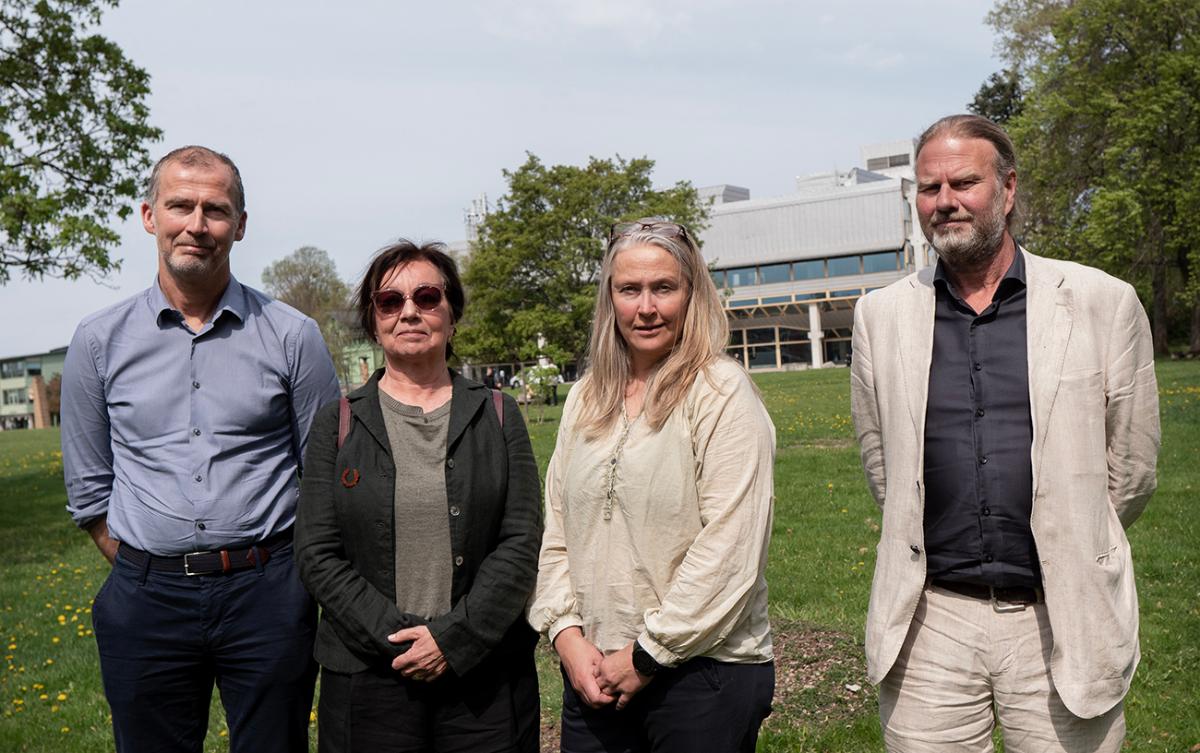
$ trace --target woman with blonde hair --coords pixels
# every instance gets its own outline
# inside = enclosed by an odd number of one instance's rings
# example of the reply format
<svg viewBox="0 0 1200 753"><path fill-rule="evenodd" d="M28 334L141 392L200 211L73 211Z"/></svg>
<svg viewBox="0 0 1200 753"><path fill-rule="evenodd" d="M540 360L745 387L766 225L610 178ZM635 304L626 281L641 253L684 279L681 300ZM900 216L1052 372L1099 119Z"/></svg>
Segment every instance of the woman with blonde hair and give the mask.
<svg viewBox="0 0 1200 753"><path fill-rule="evenodd" d="M602 266L586 374L568 396L546 482L546 525L529 622L550 639L560 659L564 678L561 748L565 751L753 751L761 722L770 711L774 680L765 573L773 504L774 427L747 372L724 354L729 332L718 294L693 238L684 226L654 218L614 226Z"/></svg>

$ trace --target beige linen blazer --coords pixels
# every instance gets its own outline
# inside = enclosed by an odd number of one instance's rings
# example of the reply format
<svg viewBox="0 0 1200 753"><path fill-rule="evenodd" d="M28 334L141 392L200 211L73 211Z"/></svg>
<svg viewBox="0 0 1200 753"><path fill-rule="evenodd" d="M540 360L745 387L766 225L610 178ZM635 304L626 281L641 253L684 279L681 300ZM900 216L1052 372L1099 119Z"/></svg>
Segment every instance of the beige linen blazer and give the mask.
<svg viewBox="0 0 1200 753"><path fill-rule="evenodd" d="M1155 469L1159 443L1158 400L1150 332L1145 312L1131 286L1098 270L1070 262L1045 259L1021 250L1026 262L1029 390L1032 419L1033 499L1031 525L1037 549L1053 640L1050 673L1068 710L1085 719L1101 715L1124 697L1139 659L1137 597L1126 529L1141 514L1156 485ZM884 516L865 632L869 680L878 684L892 667L904 641L926 579L923 527L924 496L923 473L924 429L934 327L933 267L929 267L861 299L855 311L852 369L852 411L868 485Z"/></svg>

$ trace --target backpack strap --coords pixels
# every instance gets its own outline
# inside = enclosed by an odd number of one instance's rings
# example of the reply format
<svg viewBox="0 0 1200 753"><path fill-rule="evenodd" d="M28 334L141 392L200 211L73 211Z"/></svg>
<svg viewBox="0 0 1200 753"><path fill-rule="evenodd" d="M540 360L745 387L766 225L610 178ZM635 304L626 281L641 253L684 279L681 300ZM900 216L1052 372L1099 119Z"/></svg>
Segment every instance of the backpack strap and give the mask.
<svg viewBox="0 0 1200 753"><path fill-rule="evenodd" d="M504 425L504 419L502 401L502 391L492 388L491 390L492 396L492 400L495 412L502 429Z"/></svg>
<svg viewBox="0 0 1200 753"><path fill-rule="evenodd" d="M351 419L350 407L347 397L342 397L339 401L339 417L338 428L337 449L341 449L349 432Z"/></svg>

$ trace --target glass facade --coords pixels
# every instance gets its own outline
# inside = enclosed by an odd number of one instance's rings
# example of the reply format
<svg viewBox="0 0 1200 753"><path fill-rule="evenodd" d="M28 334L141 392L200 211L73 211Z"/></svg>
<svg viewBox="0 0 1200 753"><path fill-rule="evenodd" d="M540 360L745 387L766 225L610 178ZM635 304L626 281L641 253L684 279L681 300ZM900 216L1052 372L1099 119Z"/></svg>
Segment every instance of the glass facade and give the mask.
<svg viewBox="0 0 1200 753"><path fill-rule="evenodd" d="M839 257L835 257L828 260L829 277L853 275L860 274L861 269L860 260L860 256Z"/></svg>
<svg viewBox="0 0 1200 753"><path fill-rule="evenodd" d="M890 251L863 255L863 269L864 273L871 273L897 271L902 269L902 262L900 254L897 252Z"/></svg>
<svg viewBox="0 0 1200 753"><path fill-rule="evenodd" d="M798 280L817 279L821 279L825 277L824 262L823 258L818 260L798 261L793 264L794 279Z"/></svg>
<svg viewBox="0 0 1200 753"><path fill-rule="evenodd" d="M743 267L726 270L726 276L727 284L731 287L737 287L757 284L756 267Z"/></svg>
<svg viewBox="0 0 1200 753"><path fill-rule="evenodd" d="M790 264L775 264L760 267L760 273L761 283L766 284L782 282L788 282L790 279Z"/></svg>

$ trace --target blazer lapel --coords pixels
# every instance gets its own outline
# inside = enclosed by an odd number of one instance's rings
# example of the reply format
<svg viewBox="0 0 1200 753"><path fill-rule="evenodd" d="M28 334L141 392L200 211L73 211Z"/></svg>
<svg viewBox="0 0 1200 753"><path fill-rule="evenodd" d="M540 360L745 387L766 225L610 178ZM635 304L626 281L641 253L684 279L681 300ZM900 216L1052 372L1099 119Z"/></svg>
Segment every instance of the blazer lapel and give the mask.
<svg viewBox="0 0 1200 753"><path fill-rule="evenodd" d="M1025 255L1027 275L1027 354L1029 374L1030 407L1034 439L1033 450L1034 490L1036 494L1043 449L1052 409L1059 385L1073 323L1073 291L1063 285L1063 276L1056 268L1043 264L1040 258L1021 250Z"/></svg>
<svg viewBox="0 0 1200 753"><path fill-rule="evenodd" d="M454 447L456 443L479 410L490 396L490 392L480 385L471 382L452 371L453 388L447 438L447 449Z"/></svg>
<svg viewBox="0 0 1200 753"><path fill-rule="evenodd" d="M894 321L899 353L910 415L913 422L918 447L923 447L925 415L928 394L929 374L932 356L935 296L932 282L933 266L924 269L908 281L912 288L899 304Z"/></svg>
<svg viewBox="0 0 1200 753"><path fill-rule="evenodd" d="M378 383L385 370L379 369L372 376L367 383L347 396L350 402L352 415L357 419L380 446L390 453L390 445L378 395Z"/></svg>

